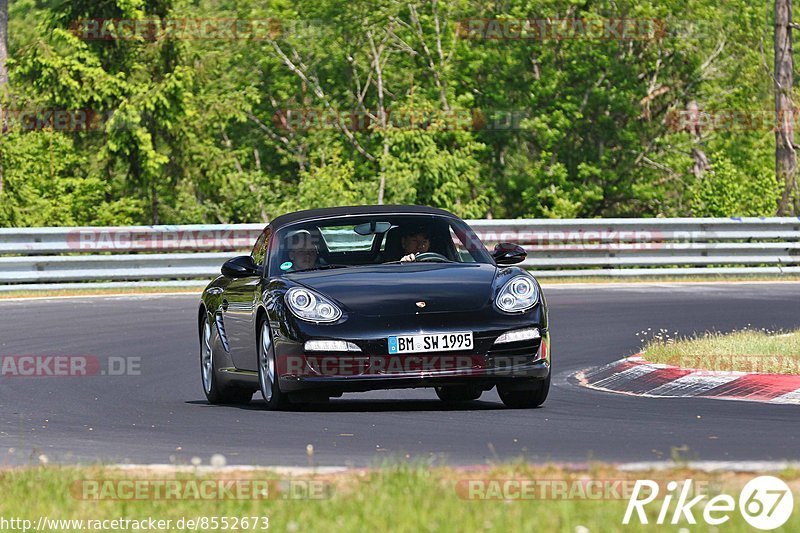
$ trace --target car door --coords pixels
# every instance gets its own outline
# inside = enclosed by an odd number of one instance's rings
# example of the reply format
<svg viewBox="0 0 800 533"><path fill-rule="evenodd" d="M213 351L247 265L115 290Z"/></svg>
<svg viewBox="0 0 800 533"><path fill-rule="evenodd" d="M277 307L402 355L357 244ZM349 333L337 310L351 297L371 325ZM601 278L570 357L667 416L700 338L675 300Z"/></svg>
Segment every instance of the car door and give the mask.
<svg viewBox="0 0 800 533"><path fill-rule="evenodd" d="M225 330L230 344L232 360L237 369L257 371L256 342L256 327L255 320L257 300L260 290L263 274L257 275L239 278L231 280L225 291L222 305ZM257 240L251 254L255 263L261 266L263 270L270 231L268 226Z"/></svg>

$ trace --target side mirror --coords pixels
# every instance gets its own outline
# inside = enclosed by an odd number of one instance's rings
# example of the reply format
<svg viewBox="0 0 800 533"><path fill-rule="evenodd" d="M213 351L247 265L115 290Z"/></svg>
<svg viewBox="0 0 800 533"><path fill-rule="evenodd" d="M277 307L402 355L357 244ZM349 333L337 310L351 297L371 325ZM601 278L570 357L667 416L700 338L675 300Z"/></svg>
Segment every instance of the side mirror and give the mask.
<svg viewBox="0 0 800 533"><path fill-rule="evenodd" d="M230 278L240 278L259 275L260 273L260 269L251 256L247 255L233 258L224 263L221 269L222 274Z"/></svg>
<svg viewBox="0 0 800 533"><path fill-rule="evenodd" d="M495 246L492 256L497 264L506 265L510 265L519 263L525 260L527 256L527 254L521 246L511 243L500 243Z"/></svg>

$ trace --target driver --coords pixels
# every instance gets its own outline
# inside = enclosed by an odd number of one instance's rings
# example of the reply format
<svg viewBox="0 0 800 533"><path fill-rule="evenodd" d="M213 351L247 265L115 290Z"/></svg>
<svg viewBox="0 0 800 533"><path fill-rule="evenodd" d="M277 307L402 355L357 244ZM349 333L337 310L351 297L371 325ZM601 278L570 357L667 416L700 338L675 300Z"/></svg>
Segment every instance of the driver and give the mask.
<svg viewBox="0 0 800 533"><path fill-rule="evenodd" d="M417 256L422 253L428 252L430 248L430 236L428 230L423 227L417 227L404 234L401 238L401 245L403 249L403 257L399 260L402 262L410 262L415 261Z"/></svg>

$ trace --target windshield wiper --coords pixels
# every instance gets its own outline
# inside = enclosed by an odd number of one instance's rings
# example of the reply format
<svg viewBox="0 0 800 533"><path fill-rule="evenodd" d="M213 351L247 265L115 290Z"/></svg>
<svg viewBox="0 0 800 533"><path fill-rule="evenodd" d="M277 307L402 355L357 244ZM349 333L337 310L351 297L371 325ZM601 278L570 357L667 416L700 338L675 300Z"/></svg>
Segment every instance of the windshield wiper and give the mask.
<svg viewBox="0 0 800 533"><path fill-rule="evenodd" d="M457 263L462 264L459 262L448 259L444 261L438 260L440 261L400 261L400 260L381 262L383 263L376 263L382 265L407 264L444 264Z"/></svg>

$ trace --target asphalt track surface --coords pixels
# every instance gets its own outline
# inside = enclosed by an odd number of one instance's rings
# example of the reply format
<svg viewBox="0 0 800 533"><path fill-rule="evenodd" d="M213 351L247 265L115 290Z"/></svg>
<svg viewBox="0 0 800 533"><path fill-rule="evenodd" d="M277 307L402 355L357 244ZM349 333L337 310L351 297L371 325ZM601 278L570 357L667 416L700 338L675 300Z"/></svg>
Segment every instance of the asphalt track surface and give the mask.
<svg viewBox="0 0 800 533"><path fill-rule="evenodd" d="M248 407L207 405L201 389L195 319L198 297L189 295L87 298L29 301L0 301L0 355L93 355L102 360L111 357L141 357L141 375L76 377L0 377L0 457L4 464L34 463L42 453L52 462L188 463L195 455L206 463L213 453L223 453L231 464L308 466L307 445L314 445L313 464L366 466L409 458L453 464L478 464L522 457L530 461L642 461L670 459L677 449L681 458L701 460L800 460L800 409L796 406L702 399L653 399L596 392L579 387L572 376L578 370L610 362L637 351L639 330L664 328L684 334L711 329L726 331L741 327L796 328L800 319L800 283L750 284L660 284L587 287L551 287L545 289L550 307L554 380L548 401L538 410L504 409L495 391L484 393L480 400L454 408L440 403L431 389L402 390L352 394L297 412L267 412L258 394Z"/></svg>

